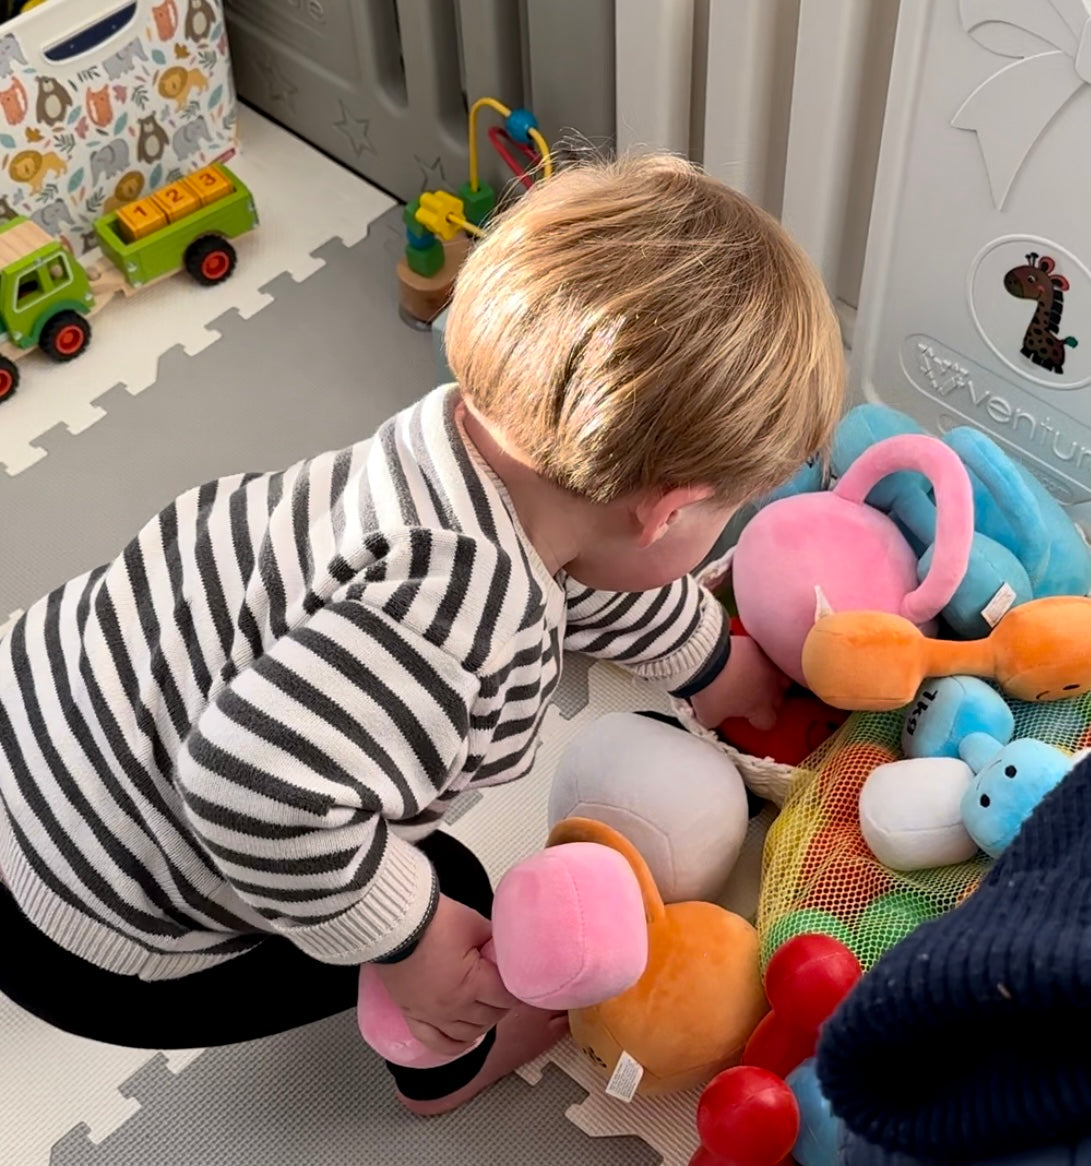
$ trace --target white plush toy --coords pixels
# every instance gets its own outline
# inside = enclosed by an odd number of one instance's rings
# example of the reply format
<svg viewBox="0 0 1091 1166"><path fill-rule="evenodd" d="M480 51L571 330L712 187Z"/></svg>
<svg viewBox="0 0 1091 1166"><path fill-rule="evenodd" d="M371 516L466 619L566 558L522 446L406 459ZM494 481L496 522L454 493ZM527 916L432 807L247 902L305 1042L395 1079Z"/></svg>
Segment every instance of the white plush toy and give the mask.
<svg viewBox="0 0 1091 1166"><path fill-rule="evenodd" d="M867 778L859 797L860 825L864 840L881 863L893 870L904 872L956 864L970 859L979 850L963 823L962 799L974 776L970 767L959 758L935 757L899 761L878 767Z"/></svg>
<svg viewBox="0 0 1091 1166"><path fill-rule="evenodd" d="M585 817L605 823L626 837L642 854L665 903L716 899L736 863L748 826L748 804L744 784L736 767L715 745L673 725L634 713L613 713L596 720L573 739L561 759L554 777L549 807L550 827L566 817Z"/></svg>

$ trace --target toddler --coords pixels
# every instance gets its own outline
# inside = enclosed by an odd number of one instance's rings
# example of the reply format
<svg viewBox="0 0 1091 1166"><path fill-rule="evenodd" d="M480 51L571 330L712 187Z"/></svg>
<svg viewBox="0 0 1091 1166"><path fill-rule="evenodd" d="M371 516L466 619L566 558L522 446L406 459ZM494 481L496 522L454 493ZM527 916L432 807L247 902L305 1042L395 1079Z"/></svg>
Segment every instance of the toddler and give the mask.
<svg viewBox="0 0 1091 1166"><path fill-rule="evenodd" d="M478 949L489 936L490 883L476 857L437 826L461 791L512 781L529 772L566 649L614 662L683 699L710 727L731 714L769 726L785 683L749 639L730 640L721 609L687 574L705 558L737 506L779 485L826 442L842 408L843 356L837 320L815 269L771 217L681 159L651 155L575 166L538 185L491 227L460 273L446 333L456 380L385 423L372 440L307 459L282 472L235 474L185 493L141 530L113 561L69 582L30 607L0 644L0 991L56 1027L102 1041L147 1048L204 1047L268 1035L354 1007L359 965L372 962L422 1042L457 1058L438 1070L391 1069L401 1101L422 1115L451 1109L557 1040L565 1019L518 1006ZM790 570L791 547L769 570Z"/></svg>

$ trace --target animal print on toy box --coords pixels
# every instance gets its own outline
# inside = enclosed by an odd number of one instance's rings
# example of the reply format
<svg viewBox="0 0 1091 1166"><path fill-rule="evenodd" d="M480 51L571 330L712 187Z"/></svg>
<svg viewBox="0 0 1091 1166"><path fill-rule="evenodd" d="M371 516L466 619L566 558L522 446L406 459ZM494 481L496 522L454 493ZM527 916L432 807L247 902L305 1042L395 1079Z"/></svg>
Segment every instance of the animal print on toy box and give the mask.
<svg viewBox="0 0 1091 1166"><path fill-rule="evenodd" d="M0 220L24 214L64 241L77 256L97 245L92 226L95 219L213 161L228 159L236 149L236 106L221 0L137 0L133 20L95 49L53 66L34 42L35 9L5 27L0 35ZM51 0L50 7L63 4L72 9L74 32L87 24L86 0Z"/></svg>

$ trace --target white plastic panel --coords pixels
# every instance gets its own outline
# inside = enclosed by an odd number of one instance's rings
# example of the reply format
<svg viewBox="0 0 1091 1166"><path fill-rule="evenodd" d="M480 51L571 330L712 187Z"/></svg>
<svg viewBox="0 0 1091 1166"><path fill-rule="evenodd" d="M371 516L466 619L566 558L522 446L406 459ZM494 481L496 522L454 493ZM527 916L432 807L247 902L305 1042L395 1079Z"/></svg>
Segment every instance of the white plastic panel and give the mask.
<svg viewBox="0 0 1091 1166"><path fill-rule="evenodd" d="M853 385L858 394L907 411L936 432L965 423L976 425L1026 462L1062 500L1080 505L1081 520L1091 511L1091 219L1087 212L1091 167L1091 6L1086 0L916 0L902 5L854 352Z"/></svg>
<svg viewBox="0 0 1091 1166"><path fill-rule="evenodd" d="M617 64L616 69L616 94L617 142L619 150L641 147L651 147L686 154L690 146L691 84L694 41L694 0L627 0L616 23Z"/></svg>

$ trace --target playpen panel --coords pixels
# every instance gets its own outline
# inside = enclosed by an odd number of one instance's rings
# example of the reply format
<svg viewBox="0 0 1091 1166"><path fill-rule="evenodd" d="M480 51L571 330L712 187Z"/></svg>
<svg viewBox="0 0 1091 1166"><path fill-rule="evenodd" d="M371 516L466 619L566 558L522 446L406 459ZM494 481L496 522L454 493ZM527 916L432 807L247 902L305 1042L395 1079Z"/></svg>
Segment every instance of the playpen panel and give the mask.
<svg viewBox="0 0 1091 1166"><path fill-rule="evenodd" d="M465 177L468 162L465 123L466 93L495 95L515 107L524 101L520 31L516 6L509 0L250 0L227 0L226 9L239 95L395 196L409 201L425 187L458 185ZM489 154L483 154L483 175L491 181L506 182L511 174Z"/></svg>
<svg viewBox="0 0 1091 1166"><path fill-rule="evenodd" d="M853 362L853 386L861 396L899 407L936 431L971 423L1019 456L1086 523L1091 511L1091 239L1086 210L1091 161L1086 144L1091 119L1090 6L1087 0L1044 0L1016 5L999 0L918 0L902 6Z"/></svg>

